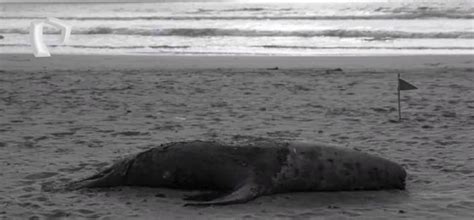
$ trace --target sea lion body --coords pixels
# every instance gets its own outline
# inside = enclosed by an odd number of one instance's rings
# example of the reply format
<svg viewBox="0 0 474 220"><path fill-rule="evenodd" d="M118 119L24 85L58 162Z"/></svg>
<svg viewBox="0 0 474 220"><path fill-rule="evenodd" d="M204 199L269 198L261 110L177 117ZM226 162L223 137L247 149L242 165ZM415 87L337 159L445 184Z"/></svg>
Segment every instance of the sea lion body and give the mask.
<svg viewBox="0 0 474 220"><path fill-rule="evenodd" d="M334 191L359 190L405 189L406 172L401 166L388 160L358 151L312 144L267 142L243 146L231 146L215 142L195 141L166 144L146 151L120 161L109 168L87 179L72 183L69 187L75 189L88 187L140 186L186 189L217 190L224 193L212 196L199 195L189 199L198 200L211 200L193 203L189 205L220 205L245 202L253 199L261 195L300 191Z"/></svg>

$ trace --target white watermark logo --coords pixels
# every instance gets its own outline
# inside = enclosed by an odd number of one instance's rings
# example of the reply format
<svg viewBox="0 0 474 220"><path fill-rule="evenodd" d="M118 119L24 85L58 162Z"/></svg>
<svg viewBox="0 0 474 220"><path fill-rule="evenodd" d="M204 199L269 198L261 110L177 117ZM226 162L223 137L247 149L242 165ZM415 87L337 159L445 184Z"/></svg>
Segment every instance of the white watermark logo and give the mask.
<svg viewBox="0 0 474 220"><path fill-rule="evenodd" d="M43 28L46 23L60 29L61 31L61 43L64 44L67 42L71 34L71 27L60 20L55 18L50 17L42 21L35 21L31 23L30 28L30 38L33 51L35 57L50 57L51 55L47 47L44 42L43 37Z"/></svg>

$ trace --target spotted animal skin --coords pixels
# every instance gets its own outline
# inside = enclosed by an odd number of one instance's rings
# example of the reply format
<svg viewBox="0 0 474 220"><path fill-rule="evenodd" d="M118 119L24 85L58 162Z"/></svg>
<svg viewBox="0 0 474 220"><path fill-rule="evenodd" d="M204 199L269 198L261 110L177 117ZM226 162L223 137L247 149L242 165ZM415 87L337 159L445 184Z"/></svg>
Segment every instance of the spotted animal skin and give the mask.
<svg viewBox="0 0 474 220"><path fill-rule="evenodd" d="M215 142L199 141L191 141L165 144L158 147L142 152L120 161L99 173L83 180L73 182L68 185L68 189L76 189L98 187L133 186L162 187L180 189L213 190L219 193L197 195L186 198L193 201L185 205L222 205L248 202L262 195L302 191L331 191L405 189L406 172L400 165L385 159L367 154L359 151L315 144L276 142L261 142L243 145L232 145Z"/></svg>

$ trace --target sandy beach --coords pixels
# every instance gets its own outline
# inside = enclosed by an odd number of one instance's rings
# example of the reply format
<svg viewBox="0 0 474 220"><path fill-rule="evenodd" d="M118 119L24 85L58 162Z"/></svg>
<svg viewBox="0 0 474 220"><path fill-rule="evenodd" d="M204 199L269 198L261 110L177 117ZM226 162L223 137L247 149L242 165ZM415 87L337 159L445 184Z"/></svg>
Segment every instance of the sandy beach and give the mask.
<svg viewBox="0 0 474 220"><path fill-rule="evenodd" d="M84 218L119 219L472 219L474 215L474 103L474 56L307 57L183 56L144 56L54 55L49 58L38 59L29 54L0 54L0 215L1 219L80 219ZM198 139L205 140L233 141L260 137L291 141L319 142L354 148L390 159L403 165L408 172L407 191L333 192L292 193L261 197L246 204L208 208L184 207L183 195L194 192L163 189L122 187L118 188L67 192L51 190L51 186L59 185L88 176L123 157L167 142ZM397 122L397 72L405 80L417 86L418 90L402 91L403 122Z"/></svg>

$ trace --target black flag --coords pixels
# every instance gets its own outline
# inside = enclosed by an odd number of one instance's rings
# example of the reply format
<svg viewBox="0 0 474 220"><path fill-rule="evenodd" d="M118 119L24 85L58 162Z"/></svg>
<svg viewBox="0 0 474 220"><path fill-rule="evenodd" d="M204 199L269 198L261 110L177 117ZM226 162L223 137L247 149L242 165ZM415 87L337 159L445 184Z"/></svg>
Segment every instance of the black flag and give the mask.
<svg viewBox="0 0 474 220"><path fill-rule="evenodd" d="M418 88L404 80L399 78L399 84L398 89L401 90L414 90Z"/></svg>
<svg viewBox="0 0 474 220"><path fill-rule="evenodd" d="M399 121L401 121L401 112L400 95L400 91L403 90L414 90L418 88L415 86L400 78L400 74L398 74L398 109Z"/></svg>

